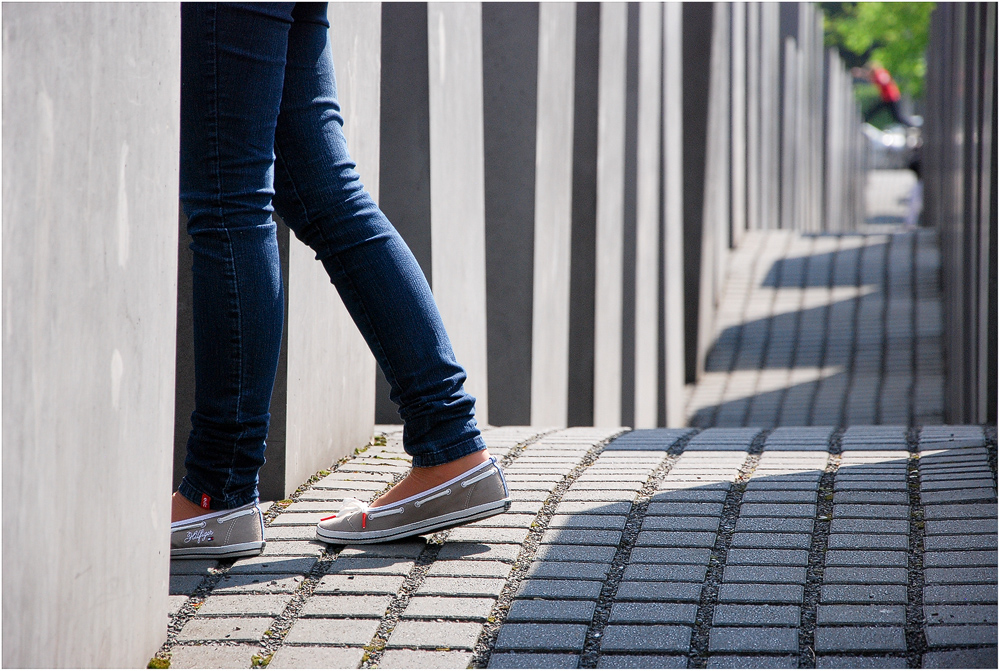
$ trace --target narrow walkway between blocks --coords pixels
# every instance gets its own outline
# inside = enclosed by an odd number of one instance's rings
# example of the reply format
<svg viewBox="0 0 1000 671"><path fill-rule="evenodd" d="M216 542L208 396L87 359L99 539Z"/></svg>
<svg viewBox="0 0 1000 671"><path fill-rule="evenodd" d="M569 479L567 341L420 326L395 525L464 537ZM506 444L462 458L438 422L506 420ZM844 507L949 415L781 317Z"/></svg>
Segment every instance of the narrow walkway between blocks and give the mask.
<svg viewBox="0 0 1000 671"><path fill-rule="evenodd" d="M725 668L997 668L997 564L996 427L858 425L841 430L826 428L595 429L493 428L483 433L490 450L502 459L515 502L509 513L434 535L380 546L328 546L313 540L316 521L348 496L370 501L408 469L398 427L380 427L382 439L308 482L292 498L269 507L264 556L232 562L172 561L170 635L159 653L174 668Z"/></svg>

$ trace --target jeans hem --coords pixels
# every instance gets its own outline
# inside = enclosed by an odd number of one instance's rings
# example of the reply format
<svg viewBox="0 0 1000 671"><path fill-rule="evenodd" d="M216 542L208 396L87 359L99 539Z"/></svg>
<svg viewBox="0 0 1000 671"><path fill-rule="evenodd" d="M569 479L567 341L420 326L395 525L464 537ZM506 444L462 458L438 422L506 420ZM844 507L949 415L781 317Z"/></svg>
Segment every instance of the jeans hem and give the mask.
<svg viewBox="0 0 1000 671"><path fill-rule="evenodd" d="M476 435L452 446L436 449L429 454L413 455L412 462L413 467L429 467L436 466L451 462L468 455L486 449L485 443L480 435Z"/></svg>
<svg viewBox="0 0 1000 671"><path fill-rule="evenodd" d="M235 509L258 501L258 497L254 494L249 496L239 497L227 500L211 497L209 509L214 511ZM185 476L177 490L179 494L196 505L201 506L201 500L203 495L208 495L208 493L190 484Z"/></svg>

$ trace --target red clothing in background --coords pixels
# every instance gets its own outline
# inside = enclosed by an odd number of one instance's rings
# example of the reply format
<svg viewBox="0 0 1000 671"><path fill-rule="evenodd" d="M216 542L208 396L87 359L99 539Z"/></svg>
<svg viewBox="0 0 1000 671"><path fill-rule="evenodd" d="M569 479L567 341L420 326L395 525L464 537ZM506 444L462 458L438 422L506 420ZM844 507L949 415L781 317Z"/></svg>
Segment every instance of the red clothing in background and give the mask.
<svg viewBox="0 0 1000 671"><path fill-rule="evenodd" d="M882 100L888 102L898 102L901 96L900 91L887 70L881 67L874 67L871 72L871 78L873 82L879 88Z"/></svg>

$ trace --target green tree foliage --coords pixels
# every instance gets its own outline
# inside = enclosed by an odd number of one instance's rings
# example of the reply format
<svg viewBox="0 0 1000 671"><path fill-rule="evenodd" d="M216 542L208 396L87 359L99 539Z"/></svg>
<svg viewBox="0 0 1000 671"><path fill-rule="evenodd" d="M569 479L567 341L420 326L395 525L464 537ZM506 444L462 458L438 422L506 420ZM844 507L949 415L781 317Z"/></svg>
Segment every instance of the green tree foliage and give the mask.
<svg viewBox="0 0 1000 671"><path fill-rule="evenodd" d="M926 65L925 54L928 41L929 19L935 3L885 2L860 2L856 3L819 3L825 14L826 45L838 47L849 66L878 63L888 70L903 92L913 98L922 98Z"/></svg>

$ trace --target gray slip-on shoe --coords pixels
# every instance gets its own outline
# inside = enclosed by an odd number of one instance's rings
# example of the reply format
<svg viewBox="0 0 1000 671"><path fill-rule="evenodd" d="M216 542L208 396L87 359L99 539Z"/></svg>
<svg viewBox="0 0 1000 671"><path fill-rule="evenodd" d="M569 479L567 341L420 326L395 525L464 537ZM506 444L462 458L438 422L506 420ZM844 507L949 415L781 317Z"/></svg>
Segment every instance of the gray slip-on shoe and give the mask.
<svg viewBox="0 0 1000 671"><path fill-rule="evenodd" d="M388 505L372 508L355 499L346 499L337 515L322 519L317 526L317 537L327 543L342 544L362 544L387 542L417 535L431 533L505 512L512 505L509 490L495 457L449 481L419 494Z"/></svg>
<svg viewBox="0 0 1000 671"><path fill-rule="evenodd" d="M263 516L256 502L235 509L218 511L205 515L176 522L171 524L171 559L202 558L223 559L259 555L265 547Z"/></svg>

